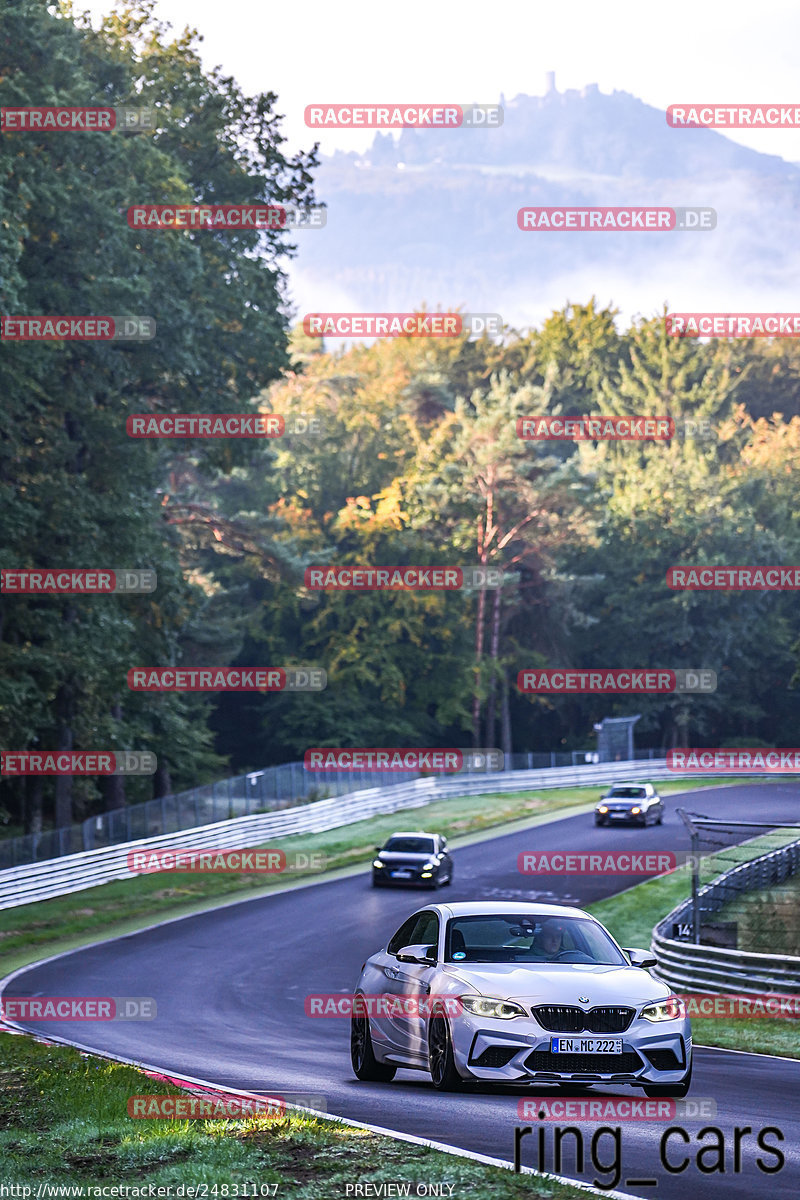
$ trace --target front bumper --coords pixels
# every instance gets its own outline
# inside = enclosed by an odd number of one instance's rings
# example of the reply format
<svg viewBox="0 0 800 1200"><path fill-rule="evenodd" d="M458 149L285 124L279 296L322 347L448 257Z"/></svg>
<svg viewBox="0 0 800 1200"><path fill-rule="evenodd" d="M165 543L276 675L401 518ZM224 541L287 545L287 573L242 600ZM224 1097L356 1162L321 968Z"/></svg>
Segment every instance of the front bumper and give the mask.
<svg viewBox="0 0 800 1200"><path fill-rule="evenodd" d="M432 887L438 879L438 871L433 871L427 877L422 878L421 872L412 870L409 878L392 878L391 869L376 870L372 868L372 884L379 886L418 887Z"/></svg>
<svg viewBox="0 0 800 1200"><path fill-rule="evenodd" d="M595 820L609 825L642 824L646 822L646 813L633 814L627 811L623 814L601 813L595 810Z"/></svg>
<svg viewBox="0 0 800 1200"><path fill-rule="evenodd" d="M540 1027L533 1018L488 1019L463 1013L450 1019L456 1067L465 1078L509 1083L526 1081L649 1084L667 1084L679 1082L687 1073L691 1059L691 1024L685 1017L659 1024L636 1018L624 1033L610 1036L622 1037L622 1055L563 1055L551 1052L551 1038L557 1035Z"/></svg>

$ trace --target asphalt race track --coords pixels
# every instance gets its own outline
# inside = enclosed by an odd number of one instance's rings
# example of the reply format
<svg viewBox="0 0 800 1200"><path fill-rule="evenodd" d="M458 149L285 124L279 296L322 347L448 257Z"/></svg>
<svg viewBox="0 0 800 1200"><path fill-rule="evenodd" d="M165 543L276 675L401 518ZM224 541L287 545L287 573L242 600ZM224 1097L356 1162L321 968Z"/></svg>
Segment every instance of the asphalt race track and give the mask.
<svg viewBox="0 0 800 1200"><path fill-rule="evenodd" d="M26 1027L70 1039L97 1050L227 1086L276 1094L301 1091L324 1094L329 1112L511 1161L515 1126L529 1124L517 1116L517 1101L532 1090L479 1090L453 1095L435 1093L426 1074L401 1070L392 1084L361 1084L352 1075L349 1058L349 1022L343 1018L311 1019L303 1013L306 993L350 993L363 959L383 945L405 917L435 893L371 889L367 873L196 915L71 954L19 974L6 988L6 995L151 996L157 1000L158 1019L144 1022L40 1022ZM598 1126L582 1122L585 1157L583 1172L576 1169L572 1138L567 1139L559 1173L641 1196L751 1200L757 1194L796 1200L800 1193L800 1061L696 1049L691 1096L716 1099L717 1118L682 1122L689 1140L672 1137L668 1155L675 1166L689 1157L687 1169L670 1175L659 1163L659 1141L665 1125L649 1122L624 1122L621 1135L621 1172L599 1170L590 1155L591 1134ZM666 799L664 826L645 829L595 828L589 813L454 850L455 883L435 894L437 900L546 899L587 903L639 882L631 877L528 877L517 873L517 855L522 850L689 849L688 837L674 809L680 805L714 816L752 820L798 821L800 786L786 783L745 784ZM777 1126L785 1140L767 1136L786 1156L780 1172L767 1174L756 1167L757 1156L772 1169L777 1159L755 1145L759 1130ZM546 1159L537 1161L536 1132L522 1142L522 1164L553 1171L552 1122L545 1125ZM706 1149L698 1171L697 1152L713 1144L715 1135L696 1136L707 1123L720 1128L724 1137L724 1173L715 1168L718 1156ZM734 1126L749 1126L752 1132L742 1136L740 1172L734 1171ZM598 1144L597 1159L609 1167L616 1154L609 1134ZM397 827L414 826L416 815L400 813ZM644 1097L640 1090L621 1089L625 1098Z"/></svg>

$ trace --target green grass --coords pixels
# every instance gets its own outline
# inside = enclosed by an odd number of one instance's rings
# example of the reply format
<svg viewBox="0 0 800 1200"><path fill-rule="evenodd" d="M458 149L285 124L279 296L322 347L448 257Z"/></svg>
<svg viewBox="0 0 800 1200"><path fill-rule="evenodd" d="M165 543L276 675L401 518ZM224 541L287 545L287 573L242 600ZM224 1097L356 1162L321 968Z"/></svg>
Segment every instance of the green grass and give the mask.
<svg viewBox="0 0 800 1200"><path fill-rule="evenodd" d="M689 870L682 868L668 875L648 880L618 895L587 906L588 910L608 927L622 946L649 948L653 927L692 893ZM800 1058L800 1027L795 1019L752 1018L691 1018L694 1044ZM705 881L739 863L763 853L765 849L796 838L797 831L768 834L740 845L726 848L723 853L709 857L700 878Z"/></svg>
<svg viewBox="0 0 800 1200"><path fill-rule="evenodd" d="M127 1117L127 1098L137 1095L175 1095L179 1089L135 1070L63 1047L0 1033L0 1183L37 1187L41 1182L59 1185L157 1187L204 1184L233 1192L233 1185L269 1185L261 1194L296 1200L326 1200L345 1195L345 1183L411 1182L411 1195L417 1182L450 1184L453 1198L468 1196L473 1200L583 1200L586 1192L551 1180L493 1167L342 1124L300 1114L219 1121L138 1120ZM498 1151L512 1151L517 1102L510 1099L508 1123L498 1130Z"/></svg>
<svg viewBox="0 0 800 1200"><path fill-rule="evenodd" d="M322 876L322 872L305 871L274 876L172 873L162 873L116 881L61 897L0 911L0 951L7 972L40 958L73 948L97 938L126 934L154 922L202 910L218 903L264 894L276 888ZM400 811L315 834L305 834L273 840L290 858L293 852L325 856L325 872L367 868L376 847L398 828L429 828L464 844L485 830L498 829L521 821L530 825L560 813L588 811L603 790L597 785L583 788L545 789L515 793L452 798L414 809ZM662 788L665 793L683 788L684 784ZM691 781L694 786L707 786L709 781Z"/></svg>
<svg viewBox="0 0 800 1200"><path fill-rule="evenodd" d="M282 849L290 860L293 852L324 856L324 871L287 872L271 876L256 874L209 874L165 872L112 882L54 899L0 911L0 949L8 969L101 936L110 936L223 902L265 893L293 882L304 882L335 870L367 868L374 854L374 848L398 828L432 828L451 839L523 819L530 820L593 803L599 793L596 787L527 792L504 795L456 798L373 818L315 834L298 834L268 843Z"/></svg>
<svg viewBox="0 0 800 1200"><path fill-rule="evenodd" d="M97 939L123 935L156 922L285 887L291 876L271 877L267 883L259 875L197 875L166 873L115 882L62 897L0 912L0 943L4 972ZM455 798L310 835L299 835L274 841L289 855L294 850L326 856L326 873L349 873L366 867L377 844L399 827L434 828L459 845L479 840L485 829L499 834L589 810L599 797L599 785L586 788L550 789L509 794ZM649 881L590 907L624 945L649 947L653 926L690 893L688 873L681 871ZM697 1019L693 1023L698 1043L800 1056L796 1041L796 1026L784 1021L761 1019L752 1022ZM752 847L768 839L760 839L741 847L730 847L707 862L718 872L753 855ZM703 778L659 785L662 795L721 784L732 780ZM306 871L303 879L315 877ZM772 846L776 835L768 835Z"/></svg>
<svg viewBox="0 0 800 1200"><path fill-rule="evenodd" d="M744 893L715 913L715 919L736 922L738 926L738 943L740 948L759 953L785 954L792 956L800 956L800 877L794 875L783 883L761 891Z"/></svg>
<svg viewBox="0 0 800 1200"><path fill-rule="evenodd" d="M233 1121L135 1121L127 1116L127 1098L141 1094L172 1094L179 1089L141 1075L136 1069L19 1036L0 1033L0 1181L7 1183L194 1185L270 1184L279 1199L326 1200L345 1195L345 1184L400 1182L449 1183L455 1197L469 1194L472 1200L516 1200L546 1198L577 1200L586 1193L553 1181L494 1168L334 1122L301 1115ZM145 926L160 919L269 890L258 876L158 875L121 882L0 913L0 936L5 970L83 942ZM280 840L280 848L328 855L327 870L367 866L374 845L402 825L432 827L463 843L479 839L482 830L530 826L570 812L582 812L597 799L598 788L552 790L451 800L318 834ZM624 945L648 947L653 925L690 893L688 875L682 871L640 885L590 907ZM800 1057L796 1022L763 1019L749 1021L695 1019L695 1043ZM714 785L721 781L702 779L662 786L663 794ZM752 854L752 845L727 851L716 867L726 870L733 856ZM499 1136L510 1151L516 1108ZM271 886L286 886L281 876Z"/></svg>

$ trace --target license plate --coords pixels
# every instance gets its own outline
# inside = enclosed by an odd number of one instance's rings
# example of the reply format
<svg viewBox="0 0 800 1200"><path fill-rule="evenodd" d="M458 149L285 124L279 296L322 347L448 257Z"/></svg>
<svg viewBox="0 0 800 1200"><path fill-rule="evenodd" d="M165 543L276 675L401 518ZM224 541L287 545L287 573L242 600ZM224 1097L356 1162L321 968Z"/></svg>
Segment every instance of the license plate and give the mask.
<svg viewBox="0 0 800 1200"><path fill-rule="evenodd" d="M615 811L617 812L611 812L610 815L613 818L619 819L623 819L629 816L629 813L623 812Z"/></svg>
<svg viewBox="0 0 800 1200"><path fill-rule="evenodd" d="M391 872L392 877L400 879L409 879L412 877L412 873L409 871L400 870L396 870Z"/></svg>
<svg viewBox="0 0 800 1200"><path fill-rule="evenodd" d="M592 1054L613 1053L622 1054L622 1038L566 1038L552 1037L551 1042L551 1053L567 1053Z"/></svg>

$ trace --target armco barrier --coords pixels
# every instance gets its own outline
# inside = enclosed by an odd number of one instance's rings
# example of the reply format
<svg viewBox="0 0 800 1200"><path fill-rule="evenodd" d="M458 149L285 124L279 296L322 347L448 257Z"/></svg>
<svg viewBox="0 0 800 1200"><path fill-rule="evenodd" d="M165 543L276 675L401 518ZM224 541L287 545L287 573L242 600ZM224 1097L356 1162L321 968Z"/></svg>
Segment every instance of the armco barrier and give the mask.
<svg viewBox="0 0 800 1200"><path fill-rule="evenodd" d="M397 772L385 770L305 771L303 762L295 761L257 770L148 800L95 814L78 823L0 839L0 870L153 837L264 812L282 810L323 799L411 781L425 774L419 771ZM574 767L593 761L586 751L515 752L505 757L505 771ZM634 758L643 762L661 758L662 752L651 748L636 750ZM482 772L470 766L466 774Z"/></svg>
<svg viewBox="0 0 800 1200"><path fill-rule="evenodd" d="M725 949L679 941L665 935L673 924L691 917L691 898L666 916L653 930L651 949L657 960L656 974L676 991L761 995L771 992L800 994L800 957ZM734 896L749 890L759 890L781 883L800 869L800 840L739 865L721 875L698 892L702 912L716 912Z"/></svg>
<svg viewBox="0 0 800 1200"><path fill-rule="evenodd" d="M651 779L675 779L664 759L647 762L646 771L638 761L590 766L513 772L467 777L429 777L385 787L369 789L276 812L241 817L175 833L130 842L0 871L0 909L52 898L111 881L131 877L126 865L129 849L178 846L190 848L248 848L294 834L322 832L376 815L424 806L434 800L469 795L516 792L534 788L603 785L638 775Z"/></svg>

